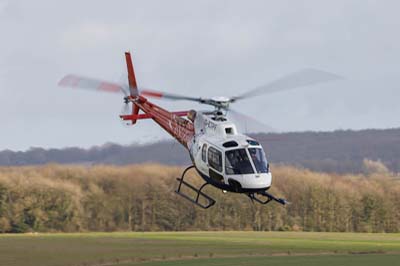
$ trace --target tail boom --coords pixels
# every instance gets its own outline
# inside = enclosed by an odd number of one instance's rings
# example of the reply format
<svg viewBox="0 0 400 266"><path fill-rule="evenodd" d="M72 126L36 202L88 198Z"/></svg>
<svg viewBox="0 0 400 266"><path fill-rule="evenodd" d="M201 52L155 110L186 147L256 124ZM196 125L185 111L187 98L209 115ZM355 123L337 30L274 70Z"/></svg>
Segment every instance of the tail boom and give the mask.
<svg viewBox="0 0 400 266"><path fill-rule="evenodd" d="M120 118L125 121L133 121L131 120L137 121L135 120L150 119L154 117L150 114L146 114L146 113L144 114L140 114L124 115L120 115ZM174 111L176 112L171 112L171 114L182 117L187 116L187 115L189 111Z"/></svg>
<svg viewBox="0 0 400 266"><path fill-rule="evenodd" d="M139 96L137 100L133 104L145 113L143 114L122 115L119 117L123 120L129 120L136 121L142 119L152 119L172 136L176 139L184 146L188 149L188 144L192 139L194 135L194 126L192 122L187 119L181 118L188 115L188 111L184 111L170 112L150 102L145 98L143 96Z"/></svg>

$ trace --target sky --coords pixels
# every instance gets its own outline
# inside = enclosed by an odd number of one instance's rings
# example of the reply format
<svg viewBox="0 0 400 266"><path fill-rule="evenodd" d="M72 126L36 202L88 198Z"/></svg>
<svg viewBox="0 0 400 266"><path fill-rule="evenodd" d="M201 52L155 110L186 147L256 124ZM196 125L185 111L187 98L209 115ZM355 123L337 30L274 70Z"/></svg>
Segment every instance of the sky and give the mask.
<svg viewBox="0 0 400 266"><path fill-rule="evenodd" d="M233 1L56 1L0 0L0 149L26 150L32 147L57 148L74 146L89 147L110 142L125 144L150 142L170 138L153 121L139 121L135 127L123 127L118 116L122 107L122 96L58 87L57 83L66 74L73 73L118 82L126 82L126 68L123 53L128 50L133 54L136 76L139 86L193 96L229 96L238 94L300 69L311 67L335 73L346 78L340 81L262 96L235 103L234 108L280 131L327 131L343 129L386 128L399 127L400 100L400 34L399 1L346 0L324 1L319 0ZM208 109L196 103L154 101L169 110Z"/></svg>

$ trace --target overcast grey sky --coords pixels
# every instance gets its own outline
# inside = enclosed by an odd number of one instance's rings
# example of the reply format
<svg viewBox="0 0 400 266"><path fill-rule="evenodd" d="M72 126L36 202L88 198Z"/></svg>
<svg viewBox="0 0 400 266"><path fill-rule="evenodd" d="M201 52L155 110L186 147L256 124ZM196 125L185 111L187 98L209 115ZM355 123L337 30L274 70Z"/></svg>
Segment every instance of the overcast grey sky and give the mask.
<svg viewBox="0 0 400 266"><path fill-rule="evenodd" d="M139 121L137 126L130 128L123 127L118 119L123 99L119 96L57 87L58 80L69 72L116 81L123 80L126 72L123 51L132 50L138 83L143 86L175 93L203 96L235 95L301 68L312 67L343 75L346 80L329 84L268 95L239 103L234 107L281 131L350 129L399 127L400 71L400 1L379 0L291 1L287 0L259 1L46 1L0 0L0 114L1 128L0 149L26 150L30 147L54 147L99 145L109 141L125 144L155 140L169 137L151 121ZM205 109L202 105L180 102L156 102L170 109L181 110L190 108Z"/></svg>

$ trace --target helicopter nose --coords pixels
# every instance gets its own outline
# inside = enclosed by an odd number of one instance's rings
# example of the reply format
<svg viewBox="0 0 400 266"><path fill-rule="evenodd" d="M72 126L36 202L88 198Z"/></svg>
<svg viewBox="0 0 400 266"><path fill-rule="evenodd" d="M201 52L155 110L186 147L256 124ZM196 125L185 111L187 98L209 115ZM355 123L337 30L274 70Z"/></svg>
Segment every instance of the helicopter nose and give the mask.
<svg viewBox="0 0 400 266"><path fill-rule="evenodd" d="M265 187L269 187L270 186L272 181L272 177L270 173L264 173L262 174L255 174L254 178L255 182L261 186Z"/></svg>
<svg viewBox="0 0 400 266"><path fill-rule="evenodd" d="M245 188L255 189L262 188L266 188L271 186L272 180L272 175L269 173L261 173L259 174L253 174L246 176L242 179L242 187Z"/></svg>

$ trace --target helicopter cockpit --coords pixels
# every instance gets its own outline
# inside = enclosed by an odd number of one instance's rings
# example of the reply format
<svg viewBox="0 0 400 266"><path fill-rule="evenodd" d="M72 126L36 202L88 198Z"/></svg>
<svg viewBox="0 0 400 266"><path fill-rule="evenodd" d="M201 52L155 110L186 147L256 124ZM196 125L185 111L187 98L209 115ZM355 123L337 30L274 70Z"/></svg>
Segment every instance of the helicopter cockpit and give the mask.
<svg viewBox="0 0 400 266"><path fill-rule="evenodd" d="M269 171L269 166L264 152L261 148L257 148L241 148L225 151L225 173L228 175L235 175L268 173Z"/></svg>
<svg viewBox="0 0 400 266"><path fill-rule="evenodd" d="M199 138L193 140L192 152L195 163L198 170L208 182L224 190L229 190L237 192L242 191L255 191L268 189L271 184L272 175L269 171L269 165L262 147L260 143L248 136L238 133L235 125L226 119L220 121L209 117L205 115L196 116L195 125Z"/></svg>
<svg viewBox="0 0 400 266"><path fill-rule="evenodd" d="M214 185L222 184L220 186L229 185L234 187L233 191L265 189L271 185L271 174L269 171L269 165L262 147L258 142L244 135L235 135L235 136L223 142L206 142L201 145L201 149L196 161L196 165L198 170L210 178Z"/></svg>

